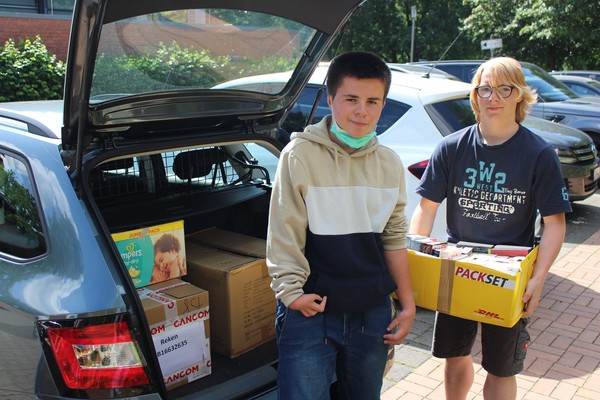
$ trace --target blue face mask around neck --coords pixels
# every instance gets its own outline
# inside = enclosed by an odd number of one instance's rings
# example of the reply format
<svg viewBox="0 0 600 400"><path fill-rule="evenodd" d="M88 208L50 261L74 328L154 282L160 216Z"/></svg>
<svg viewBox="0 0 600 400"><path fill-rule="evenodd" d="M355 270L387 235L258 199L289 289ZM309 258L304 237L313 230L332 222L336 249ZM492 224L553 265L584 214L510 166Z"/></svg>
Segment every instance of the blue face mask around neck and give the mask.
<svg viewBox="0 0 600 400"><path fill-rule="evenodd" d="M352 148L357 149L362 147L368 143L371 139L377 135L376 131L374 130L370 133L360 138L356 138L352 136L338 126L334 119L333 121L330 130L341 142Z"/></svg>

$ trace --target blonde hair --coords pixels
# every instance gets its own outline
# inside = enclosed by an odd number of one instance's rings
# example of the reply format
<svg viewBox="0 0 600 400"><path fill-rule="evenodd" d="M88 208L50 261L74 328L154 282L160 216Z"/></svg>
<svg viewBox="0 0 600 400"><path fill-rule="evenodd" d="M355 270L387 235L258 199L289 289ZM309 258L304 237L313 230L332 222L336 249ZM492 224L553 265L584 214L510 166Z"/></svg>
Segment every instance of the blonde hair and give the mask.
<svg viewBox="0 0 600 400"><path fill-rule="evenodd" d="M537 94L534 89L527 85L522 68L519 62L512 58L508 57L497 57L491 59L479 66L472 80L472 89L470 93L470 102L477 121L480 122L480 111L477 101L477 93L475 88L481 83L481 78L484 71L488 71L491 77L491 86L497 86L498 81L501 84L508 84L515 87L520 99L517 104L515 119L517 123L521 123L530 111L532 105L537 102Z"/></svg>

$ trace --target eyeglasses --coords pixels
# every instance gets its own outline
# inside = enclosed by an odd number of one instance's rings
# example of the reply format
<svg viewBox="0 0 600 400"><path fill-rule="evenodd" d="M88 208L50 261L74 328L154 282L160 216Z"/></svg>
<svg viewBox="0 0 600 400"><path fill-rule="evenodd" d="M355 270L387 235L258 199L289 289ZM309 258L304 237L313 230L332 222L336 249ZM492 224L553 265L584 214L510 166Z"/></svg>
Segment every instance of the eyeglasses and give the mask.
<svg viewBox="0 0 600 400"><path fill-rule="evenodd" d="M484 98L489 98L492 96L492 92L495 90L498 95L502 98L506 98L510 97L512 93L515 88L514 86L506 85L500 85L497 87L493 87L485 85L486 86L480 86L474 87L479 97Z"/></svg>

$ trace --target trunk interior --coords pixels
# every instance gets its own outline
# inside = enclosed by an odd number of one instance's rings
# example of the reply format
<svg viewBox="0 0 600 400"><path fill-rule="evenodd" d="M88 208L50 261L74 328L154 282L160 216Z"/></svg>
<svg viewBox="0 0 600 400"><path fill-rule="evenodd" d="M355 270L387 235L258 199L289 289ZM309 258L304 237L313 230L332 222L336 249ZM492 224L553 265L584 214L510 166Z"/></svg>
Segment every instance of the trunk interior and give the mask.
<svg viewBox="0 0 600 400"><path fill-rule="evenodd" d="M151 152L112 160L98 165L90 172L88 185L99 211L111 234L183 220L186 246L191 245L190 236L206 229L215 228L264 240L266 236L270 190L270 177L274 175L277 161L274 147L266 144L234 142L220 145ZM276 381L277 345L272 337L253 348L233 357L213 351L211 342L211 371L208 375L174 388L168 386L170 398L220 399L250 398L272 390ZM210 324L220 316L214 313L212 299L218 297L209 292L210 314ZM275 299L273 294L272 315L268 317L274 321ZM189 282L201 288L198 282ZM186 281L187 274L180 277ZM188 256L188 272L190 263Z"/></svg>

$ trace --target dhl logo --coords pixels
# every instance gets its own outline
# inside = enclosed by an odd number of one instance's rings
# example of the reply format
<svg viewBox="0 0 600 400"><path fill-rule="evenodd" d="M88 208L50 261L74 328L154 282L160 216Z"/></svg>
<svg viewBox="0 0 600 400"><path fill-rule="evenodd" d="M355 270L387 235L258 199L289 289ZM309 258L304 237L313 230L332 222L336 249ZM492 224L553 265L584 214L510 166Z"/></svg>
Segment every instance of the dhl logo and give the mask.
<svg viewBox="0 0 600 400"><path fill-rule="evenodd" d="M501 320L505 320L499 314L491 311L489 311L482 309L478 309L473 311L475 312L475 313L483 316L487 318Z"/></svg>

